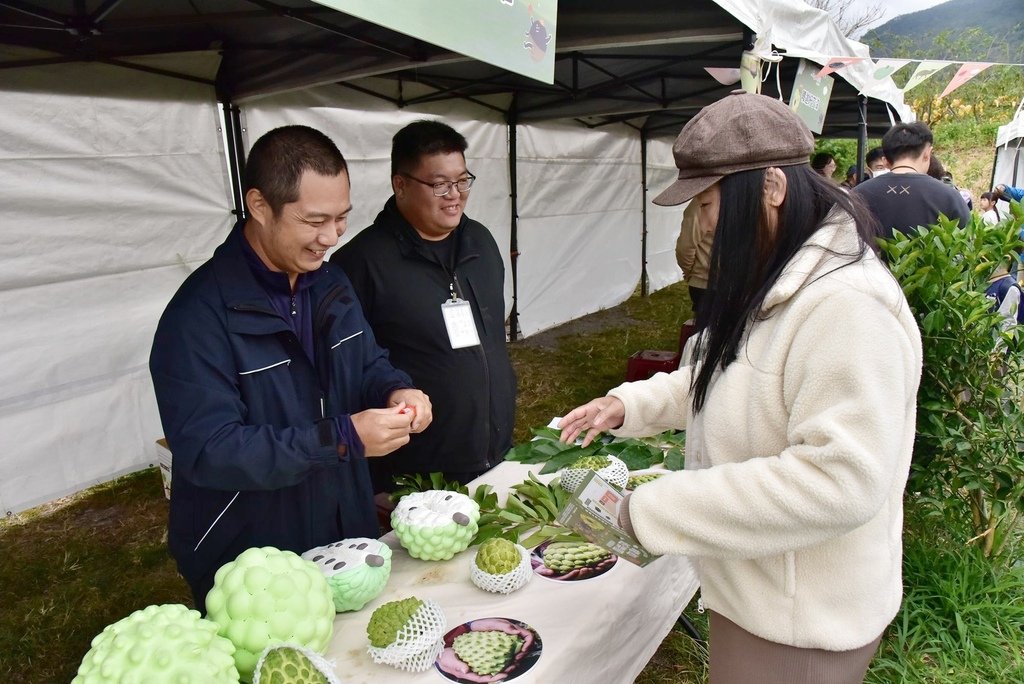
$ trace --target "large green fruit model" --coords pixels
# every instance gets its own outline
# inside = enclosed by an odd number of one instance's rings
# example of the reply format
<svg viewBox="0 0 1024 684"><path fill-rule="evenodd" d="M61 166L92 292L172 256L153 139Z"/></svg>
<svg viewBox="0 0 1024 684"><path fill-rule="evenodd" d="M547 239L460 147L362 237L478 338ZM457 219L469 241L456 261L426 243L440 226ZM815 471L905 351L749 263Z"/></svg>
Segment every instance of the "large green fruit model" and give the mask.
<svg viewBox="0 0 1024 684"><path fill-rule="evenodd" d="M351 538L312 549L302 554L302 558L316 564L324 575L332 592L335 609L339 612L359 610L382 591L390 577L392 550L384 543L378 540L366 538Z"/></svg>
<svg viewBox="0 0 1024 684"><path fill-rule="evenodd" d="M294 644L322 654L332 638L335 609L332 591L321 571L314 563L304 560L294 553L270 547L248 549L217 571L213 586L206 599L208 618L219 625L219 632L235 645L235 662L243 681L250 681L260 653L268 646L280 644Z"/></svg>
<svg viewBox="0 0 1024 684"><path fill-rule="evenodd" d="M199 612L178 604L148 606L108 626L92 640L91 648L83 658L72 684L237 684L239 677L233 656L235 648L229 640L218 635L218 625L201 617Z"/></svg>
<svg viewBox="0 0 1024 684"><path fill-rule="evenodd" d="M409 552L412 557L424 560L446 560L466 549L478 531L478 521L480 517L479 505L471 498L461 493L443 490L431 490L405 495L399 502L391 516L391 523L400 542Z"/></svg>

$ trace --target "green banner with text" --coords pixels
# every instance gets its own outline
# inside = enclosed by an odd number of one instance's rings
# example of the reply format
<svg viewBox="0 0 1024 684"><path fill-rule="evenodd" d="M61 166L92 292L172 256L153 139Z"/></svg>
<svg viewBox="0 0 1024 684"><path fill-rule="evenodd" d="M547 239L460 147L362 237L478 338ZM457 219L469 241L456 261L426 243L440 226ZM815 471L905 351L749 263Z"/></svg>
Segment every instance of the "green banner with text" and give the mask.
<svg viewBox="0 0 1024 684"><path fill-rule="evenodd" d="M320 4L473 58L549 84L553 83L557 0L534 0L528 3L521 0L314 0Z"/></svg>

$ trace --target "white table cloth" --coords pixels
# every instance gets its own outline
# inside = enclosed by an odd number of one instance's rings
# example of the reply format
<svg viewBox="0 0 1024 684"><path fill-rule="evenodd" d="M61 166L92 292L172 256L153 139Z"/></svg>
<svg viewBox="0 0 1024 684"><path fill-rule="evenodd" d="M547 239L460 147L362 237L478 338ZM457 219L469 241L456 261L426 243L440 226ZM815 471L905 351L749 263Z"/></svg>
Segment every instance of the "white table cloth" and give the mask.
<svg viewBox="0 0 1024 684"><path fill-rule="evenodd" d="M345 684L440 684L449 681L434 668L422 673L410 673L373 662L367 652L366 626L374 609L383 603L412 596L436 601L444 609L449 629L477 618L500 617L523 621L536 630L543 644L542 655L530 670L510 680L520 684L566 684L577 683L629 684L642 671L699 587L695 571L688 558L665 556L642 569L620 558L608 573L588 580L569 582L551 580L535 575L525 587L507 596L480 591L469 579L473 548L447 561L422 561L411 558L392 532L382 538L394 551L391 576L383 593L359 611L338 614L334 623L334 636L324 656L334 663L336 673ZM491 484L503 499L510 486L526 480L529 470L538 471L541 467L506 461L471 484L470 489L481 483Z"/></svg>

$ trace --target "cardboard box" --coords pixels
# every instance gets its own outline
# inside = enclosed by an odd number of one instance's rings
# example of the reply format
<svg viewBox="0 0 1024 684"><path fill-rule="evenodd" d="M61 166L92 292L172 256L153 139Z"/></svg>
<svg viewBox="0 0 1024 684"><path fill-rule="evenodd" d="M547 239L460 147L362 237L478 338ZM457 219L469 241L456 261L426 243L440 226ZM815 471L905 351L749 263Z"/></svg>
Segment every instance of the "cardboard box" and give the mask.
<svg viewBox="0 0 1024 684"><path fill-rule="evenodd" d="M171 484L171 472L172 454L165 438L161 438L156 441L156 446L158 461L158 466L162 478L165 495L170 500Z"/></svg>

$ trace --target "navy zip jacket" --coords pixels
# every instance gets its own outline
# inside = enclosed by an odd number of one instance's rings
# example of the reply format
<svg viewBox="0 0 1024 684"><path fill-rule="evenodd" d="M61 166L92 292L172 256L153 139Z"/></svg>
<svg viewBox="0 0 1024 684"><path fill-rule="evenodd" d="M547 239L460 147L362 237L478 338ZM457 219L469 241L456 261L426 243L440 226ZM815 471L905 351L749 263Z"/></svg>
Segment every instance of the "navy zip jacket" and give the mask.
<svg viewBox="0 0 1024 684"><path fill-rule="evenodd" d="M412 386L409 376L393 367L365 321L348 279L337 266L323 265L308 290L312 316L314 365L288 321L275 311L245 258L242 224L238 224L210 260L189 276L167 306L158 326L149 363L161 417L172 455L172 484L168 544L202 611L216 569L250 547L267 545L298 552L347 537L379 536L367 463L347 415L369 408L384 407L391 391Z"/></svg>
<svg viewBox="0 0 1024 684"><path fill-rule="evenodd" d="M392 361L410 375L416 387L427 393L434 408L432 424L422 433L410 435L410 442L386 457L371 460L377 490L389 490L389 475L439 471L464 480L499 463L511 446L515 412L516 380L507 349L504 308L504 265L495 240L484 226L464 215L452 236L454 265L443 264L397 209L393 196L371 225L338 250L330 261L345 269L380 344L389 350ZM452 350L440 306L450 298L452 284L460 297L471 304L481 345Z"/></svg>

